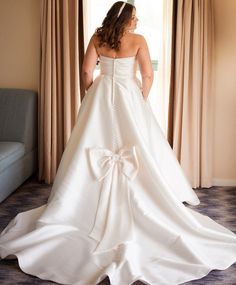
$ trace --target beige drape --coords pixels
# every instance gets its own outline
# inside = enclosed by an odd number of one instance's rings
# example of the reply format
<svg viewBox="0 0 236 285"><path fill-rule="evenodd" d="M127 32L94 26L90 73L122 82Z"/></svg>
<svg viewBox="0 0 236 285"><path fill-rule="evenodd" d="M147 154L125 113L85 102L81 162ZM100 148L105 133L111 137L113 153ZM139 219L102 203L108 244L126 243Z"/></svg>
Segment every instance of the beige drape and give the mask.
<svg viewBox="0 0 236 285"><path fill-rule="evenodd" d="M39 100L39 171L38 175L39 180L43 180L47 183L53 182L60 160L76 120L77 115L80 104L80 95L83 88L80 84L80 79L79 66L81 66L83 51L83 41L79 42L83 34L80 21L82 18L82 1L76 0L41 0L41 46Z"/></svg>
<svg viewBox="0 0 236 285"><path fill-rule="evenodd" d="M208 187L212 186L212 117L213 83L214 75L212 67L214 56L214 33L213 10L212 0L174 0L173 23L171 84L170 88L169 109L168 132L168 139L175 152L177 157L193 188L200 187Z"/></svg>

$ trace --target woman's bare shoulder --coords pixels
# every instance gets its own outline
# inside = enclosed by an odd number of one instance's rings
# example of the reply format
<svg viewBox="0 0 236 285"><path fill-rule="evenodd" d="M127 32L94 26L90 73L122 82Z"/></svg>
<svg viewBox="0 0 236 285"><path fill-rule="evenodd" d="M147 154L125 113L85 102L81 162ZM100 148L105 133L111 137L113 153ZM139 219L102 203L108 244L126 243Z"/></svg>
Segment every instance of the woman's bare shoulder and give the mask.
<svg viewBox="0 0 236 285"><path fill-rule="evenodd" d="M135 37L137 41L141 43L146 42L146 40L144 36L140 34L135 34L137 33L133 34Z"/></svg>
<svg viewBox="0 0 236 285"><path fill-rule="evenodd" d="M142 46L143 45L146 43L145 37L143 35L135 33L132 33L131 36L132 40L136 42L135 43Z"/></svg>
<svg viewBox="0 0 236 285"><path fill-rule="evenodd" d="M99 40L96 32L91 36L90 41L91 43L95 48L97 50L99 46Z"/></svg>
<svg viewBox="0 0 236 285"><path fill-rule="evenodd" d="M132 34L135 38L139 39L144 38L143 35L136 33L131 33L131 36Z"/></svg>
<svg viewBox="0 0 236 285"><path fill-rule="evenodd" d="M91 40L95 45L98 41L98 37L96 31L91 37Z"/></svg>

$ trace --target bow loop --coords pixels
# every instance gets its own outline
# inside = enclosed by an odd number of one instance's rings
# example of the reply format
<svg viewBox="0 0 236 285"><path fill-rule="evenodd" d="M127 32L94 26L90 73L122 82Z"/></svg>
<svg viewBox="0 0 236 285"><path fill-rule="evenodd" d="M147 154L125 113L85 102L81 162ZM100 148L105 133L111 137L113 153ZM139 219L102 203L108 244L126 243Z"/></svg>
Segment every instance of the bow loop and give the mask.
<svg viewBox="0 0 236 285"><path fill-rule="evenodd" d="M121 148L117 153L114 153L110 150L105 148L99 147L89 148L89 157L91 166L94 174L96 178L100 181L106 177L113 169L117 165L120 171L128 178L131 180L134 179L137 174L139 166L136 152L135 145L130 148L126 147Z"/></svg>

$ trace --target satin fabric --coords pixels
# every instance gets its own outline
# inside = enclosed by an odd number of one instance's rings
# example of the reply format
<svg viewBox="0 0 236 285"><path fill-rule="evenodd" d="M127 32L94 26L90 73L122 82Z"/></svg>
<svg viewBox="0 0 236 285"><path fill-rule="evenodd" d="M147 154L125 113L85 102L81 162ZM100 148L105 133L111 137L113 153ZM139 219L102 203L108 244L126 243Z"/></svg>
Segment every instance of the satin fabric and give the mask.
<svg viewBox="0 0 236 285"><path fill-rule="evenodd" d="M17 214L0 234L0 258L18 258L20 268L25 272L46 280L51 280L61 284L94 285L108 275L112 285L128 285L137 280L153 285L175 285L203 277L213 269L225 269L236 261L236 234L209 218L189 208L181 202L185 201L191 205L198 205L200 201L187 180L171 148L165 138L155 118L148 100L144 101L140 88L140 83L136 76L137 64L135 57L130 57L113 59L101 55L100 60L101 72L89 89L82 102L75 126L62 157L47 203L37 208Z"/></svg>

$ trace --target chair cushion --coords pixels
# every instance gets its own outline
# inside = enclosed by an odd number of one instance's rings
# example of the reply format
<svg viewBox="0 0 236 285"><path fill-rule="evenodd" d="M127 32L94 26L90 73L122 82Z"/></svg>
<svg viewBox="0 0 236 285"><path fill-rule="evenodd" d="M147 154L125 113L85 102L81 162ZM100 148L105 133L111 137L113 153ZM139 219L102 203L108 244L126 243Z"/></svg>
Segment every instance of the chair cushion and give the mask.
<svg viewBox="0 0 236 285"><path fill-rule="evenodd" d="M23 157L25 153L25 146L23 143L17 142L6 142L0 141L0 172L2 171L21 157Z"/></svg>

